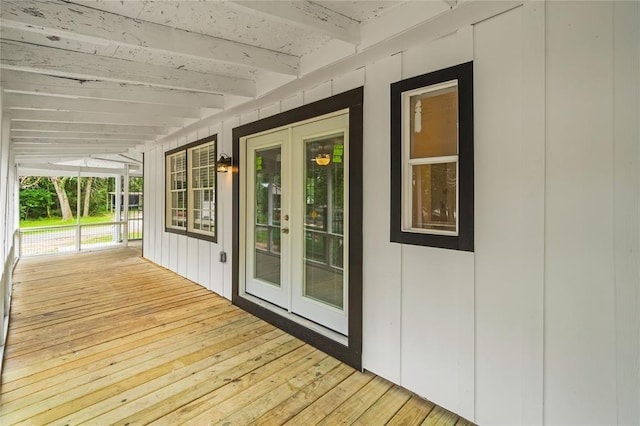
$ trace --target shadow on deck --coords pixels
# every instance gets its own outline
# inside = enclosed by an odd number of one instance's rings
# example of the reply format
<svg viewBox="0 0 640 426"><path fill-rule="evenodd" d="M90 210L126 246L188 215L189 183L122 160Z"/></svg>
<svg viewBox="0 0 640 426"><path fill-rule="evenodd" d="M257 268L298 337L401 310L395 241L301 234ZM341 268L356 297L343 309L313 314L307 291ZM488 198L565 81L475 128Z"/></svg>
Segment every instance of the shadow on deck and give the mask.
<svg viewBox="0 0 640 426"><path fill-rule="evenodd" d="M316 349L231 305L229 301L169 271L139 257L140 249L127 248L20 260L15 272L10 326L0 390L1 424L183 424L284 424L418 424L467 425L471 423L371 373L360 373Z"/></svg>

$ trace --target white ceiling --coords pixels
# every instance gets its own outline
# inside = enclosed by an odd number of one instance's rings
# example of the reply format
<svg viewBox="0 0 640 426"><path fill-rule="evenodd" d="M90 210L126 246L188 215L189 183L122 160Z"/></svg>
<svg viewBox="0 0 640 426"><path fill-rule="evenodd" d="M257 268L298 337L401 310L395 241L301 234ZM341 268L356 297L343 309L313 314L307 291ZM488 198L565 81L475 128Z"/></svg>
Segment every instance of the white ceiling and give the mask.
<svg viewBox="0 0 640 426"><path fill-rule="evenodd" d="M0 80L4 113L11 117L11 137L17 162L31 165L126 153L130 161L139 161L140 146L164 138L197 121L223 115L280 87L295 84L305 76L366 52L372 45L382 44L381 33L386 38L458 8L455 0L393 1L213 1L1 0ZM320 52L322 61L308 60Z"/></svg>

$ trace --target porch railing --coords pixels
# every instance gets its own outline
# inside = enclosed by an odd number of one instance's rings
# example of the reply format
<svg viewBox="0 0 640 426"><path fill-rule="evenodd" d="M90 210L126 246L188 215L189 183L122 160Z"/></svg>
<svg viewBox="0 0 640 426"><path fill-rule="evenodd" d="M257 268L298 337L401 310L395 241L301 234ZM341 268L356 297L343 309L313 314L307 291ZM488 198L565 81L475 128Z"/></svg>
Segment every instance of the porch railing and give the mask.
<svg viewBox="0 0 640 426"><path fill-rule="evenodd" d="M121 221L117 222L107 222L43 227L25 228L20 228L20 256L28 256L88 250L124 245L127 222Z"/></svg>

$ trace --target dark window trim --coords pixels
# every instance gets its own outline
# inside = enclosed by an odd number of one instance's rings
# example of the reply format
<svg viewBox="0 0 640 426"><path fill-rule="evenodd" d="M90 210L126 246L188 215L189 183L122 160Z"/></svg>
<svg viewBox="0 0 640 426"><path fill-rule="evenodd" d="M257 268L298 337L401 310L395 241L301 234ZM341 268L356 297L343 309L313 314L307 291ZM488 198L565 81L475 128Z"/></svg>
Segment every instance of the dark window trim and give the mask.
<svg viewBox="0 0 640 426"><path fill-rule="evenodd" d="M362 87L248 124L233 129L233 222L232 273L232 303L279 328L316 347L359 370L362 370L362 232L363 192L362 183L363 159L362 155L363 141L363 99L364 91ZM334 340L239 296L239 271L240 190L239 173L240 138L264 131L320 116L349 108L349 248L349 293L348 346L342 345Z"/></svg>
<svg viewBox="0 0 640 426"><path fill-rule="evenodd" d="M189 191L188 182L186 192L187 194L185 202L187 214L187 220L185 230L172 228L167 226L166 212L167 210L166 202L167 196L167 157L174 154L185 151L185 170L187 182L190 179L189 174L189 157L187 150L214 141L214 173L216 173L216 167L218 151L217 134L215 134L178 147L165 152L164 159L165 166L164 185L164 218L165 232L181 235L212 242L217 243L218 227L218 179L216 174L214 195L215 199L215 230L214 235L206 235L189 231L188 232Z"/></svg>
<svg viewBox="0 0 640 426"><path fill-rule="evenodd" d="M474 252L474 146L473 101L473 61L462 64L397 82L391 85L391 199L390 226L390 241L406 244L418 245ZM454 79L458 79L459 107L459 134L458 167L459 203L458 207L459 223L458 236L436 235L402 231L402 213L403 208L402 197L403 184L402 173L403 160L402 153L402 93L408 91Z"/></svg>

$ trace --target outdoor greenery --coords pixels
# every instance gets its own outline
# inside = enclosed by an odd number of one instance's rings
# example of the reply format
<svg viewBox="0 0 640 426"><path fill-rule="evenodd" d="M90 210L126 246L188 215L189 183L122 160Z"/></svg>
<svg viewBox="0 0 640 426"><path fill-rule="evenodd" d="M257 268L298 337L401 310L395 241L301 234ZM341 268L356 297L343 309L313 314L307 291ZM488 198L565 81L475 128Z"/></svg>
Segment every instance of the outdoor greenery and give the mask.
<svg viewBox="0 0 640 426"><path fill-rule="evenodd" d="M53 194L47 189L38 187L36 188L25 188L20 191L20 218L39 217L49 217L51 214L51 207L55 204L54 199L55 193Z"/></svg>
<svg viewBox="0 0 640 426"><path fill-rule="evenodd" d="M21 228L41 227L68 225L74 225L77 223L77 219L64 220L60 217L41 217L43 218L21 220L20 225ZM80 221L82 224L106 222L114 221L114 214L108 212L86 217L81 217Z"/></svg>
<svg viewBox="0 0 640 426"><path fill-rule="evenodd" d="M49 226L75 223L74 216L78 200L77 187L78 177L56 177L26 176L20 178L20 211L21 227L30 226ZM87 223L112 220L109 210L109 192L115 191L115 178L80 177L80 190L82 223ZM130 192L142 192L143 188L142 178L130 178Z"/></svg>

